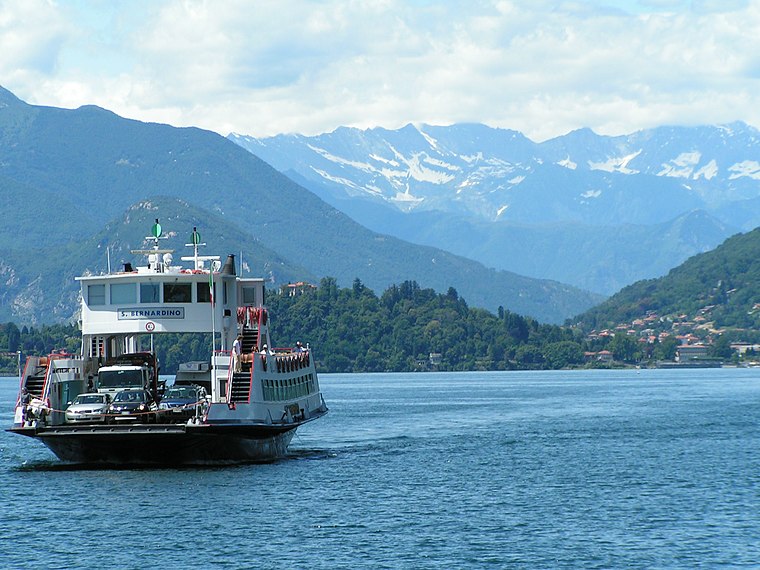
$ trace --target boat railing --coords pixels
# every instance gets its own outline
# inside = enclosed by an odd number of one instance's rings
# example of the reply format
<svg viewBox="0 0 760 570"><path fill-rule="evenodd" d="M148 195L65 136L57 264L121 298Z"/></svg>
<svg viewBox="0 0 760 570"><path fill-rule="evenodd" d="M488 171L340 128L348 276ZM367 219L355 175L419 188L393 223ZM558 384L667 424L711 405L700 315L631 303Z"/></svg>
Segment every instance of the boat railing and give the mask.
<svg viewBox="0 0 760 570"><path fill-rule="evenodd" d="M311 359L309 351L305 350L300 352L275 352L274 355L276 368L277 372L292 372L307 368L311 365Z"/></svg>
<svg viewBox="0 0 760 570"><path fill-rule="evenodd" d="M267 323L268 317L267 309L263 307L247 306L237 308L237 321L239 325L255 329L260 329Z"/></svg>

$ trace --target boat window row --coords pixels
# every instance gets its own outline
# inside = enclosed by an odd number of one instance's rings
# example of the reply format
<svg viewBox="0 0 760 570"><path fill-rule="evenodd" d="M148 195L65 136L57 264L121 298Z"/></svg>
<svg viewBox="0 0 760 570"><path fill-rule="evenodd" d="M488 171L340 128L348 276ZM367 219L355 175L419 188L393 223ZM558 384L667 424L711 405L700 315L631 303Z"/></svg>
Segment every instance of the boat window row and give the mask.
<svg viewBox="0 0 760 570"><path fill-rule="evenodd" d="M295 399L306 396L316 391L313 373L298 377L287 379L267 379L263 380L263 399L266 401L282 401Z"/></svg>
<svg viewBox="0 0 760 570"><path fill-rule="evenodd" d="M99 284L91 284L87 286L87 306L119 305L139 303L146 304L173 303L211 303L211 290L208 282L162 282L142 282ZM227 304L227 287L226 282L223 287L224 293L223 303ZM216 293L216 284L214 284L214 293Z"/></svg>

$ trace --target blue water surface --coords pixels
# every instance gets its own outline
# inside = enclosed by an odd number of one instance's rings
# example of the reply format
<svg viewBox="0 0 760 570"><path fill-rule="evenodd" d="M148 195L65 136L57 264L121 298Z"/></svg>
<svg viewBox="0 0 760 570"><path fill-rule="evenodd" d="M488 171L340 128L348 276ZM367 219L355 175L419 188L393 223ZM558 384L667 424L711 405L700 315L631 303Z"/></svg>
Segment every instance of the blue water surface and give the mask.
<svg viewBox="0 0 760 570"><path fill-rule="evenodd" d="M85 469L61 464L41 443L0 431L0 513L3 535L0 541L1 568L473 568L631 568L760 567L760 369L675 370L339 375L319 376L330 415L301 429L291 445L290 457L271 463L220 467L161 469ZM18 380L0 378L0 424L10 427Z"/></svg>

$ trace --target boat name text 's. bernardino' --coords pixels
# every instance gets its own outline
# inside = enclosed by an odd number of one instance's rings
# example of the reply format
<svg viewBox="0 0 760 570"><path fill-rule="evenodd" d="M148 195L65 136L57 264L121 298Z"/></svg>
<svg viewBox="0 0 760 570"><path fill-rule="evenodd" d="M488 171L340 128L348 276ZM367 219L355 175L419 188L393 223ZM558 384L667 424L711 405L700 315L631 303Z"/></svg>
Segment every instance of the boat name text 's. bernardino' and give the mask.
<svg viewBox="0 0 760 570"><path fill-rule="evenodd" d="M123 308L118 309L118 320L137 320L147 318L185 319L185 315L184 308L164 308L157 307L153 308Z"/></svg>

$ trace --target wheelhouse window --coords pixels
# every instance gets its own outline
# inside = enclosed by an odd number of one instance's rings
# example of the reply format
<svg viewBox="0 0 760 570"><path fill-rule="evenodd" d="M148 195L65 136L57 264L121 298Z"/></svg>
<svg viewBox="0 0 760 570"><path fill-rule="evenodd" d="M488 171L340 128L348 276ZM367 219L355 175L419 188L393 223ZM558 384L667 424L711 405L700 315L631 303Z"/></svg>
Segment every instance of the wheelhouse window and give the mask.
<svg viewBox="0 0 760 570"><path fill-rule="evenodd" d="M140 303L160 303L159 294L159 284L150 282L144 282L140 284Z"/></svg>
<svg viewBox="0 0 760 570"><path fill-rule="evenodd" d="M164 283L163 291L164 303L188 303L192 302L192 290L191 283Z"/></svg>
<svg viewBox="0 0 760 570"><path fill-rule="evenodd" d="M209 283L205 282L197 282L197 303L210 303L211 299Z"/></svg>
<svg viewBox="0 0 760 570"><path fill-rule="evenodd" d="M136 303L136 283L112 283L110 286L110 291L111 295L110 300L110 304L117 304Z"/></svg>
<svg viewBox="0 0 760 570"><path fill-rule="evenodd" d="M243 305L256 305L256 292L254 287L242 287L242 299Z"/></svg>
<svg viewBox="0 0 760 570"><path fill-rule="evenodd" d="M87 297L88 299L88 305L91 306L105 305L106 301L105 290L105 284L99 284L95 285L88 285Z"/></svg>

